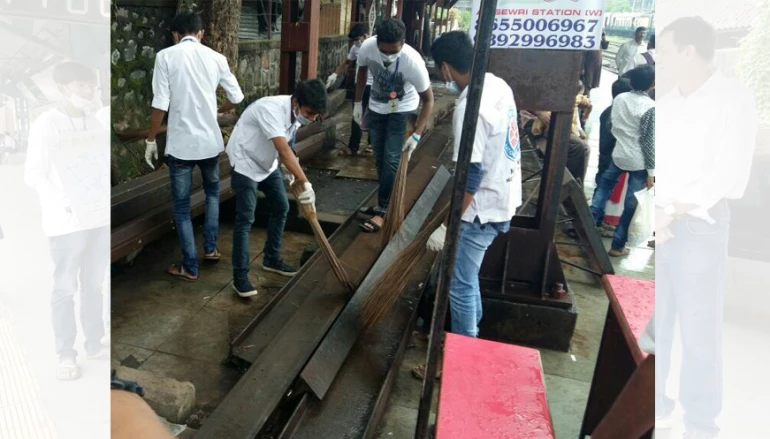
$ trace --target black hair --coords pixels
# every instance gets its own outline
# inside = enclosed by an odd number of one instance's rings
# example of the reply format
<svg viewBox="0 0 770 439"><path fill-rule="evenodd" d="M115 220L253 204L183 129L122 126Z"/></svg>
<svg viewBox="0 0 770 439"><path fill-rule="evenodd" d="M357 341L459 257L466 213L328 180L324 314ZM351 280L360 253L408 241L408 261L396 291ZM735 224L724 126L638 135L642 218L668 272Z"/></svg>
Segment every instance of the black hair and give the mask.
<svg viewBox="0 0 770 439"><path fill-rule="evenodd" d="M693 17L684 17L676 20L667 26L662 32L663 34L671 32L676 46L680 50L689 45L693 46L698 54L705 60L709 61L713 59L716 48L716 32L714 27L698 15Z"/></svg>
<svg viewBox="0 0 770 439"><path fill-rule="evenodd" d="M646 27L642 26L641 26L637 28L636 27L635 34L636 34L640 32L644 32L648 30Z"/></svg>
<svg viewBox="0 0 770 439"><path fill-rule="evenodd" d="M389 18L380 23L377 28L377 43L396 43L403 42L405 38L406 29L404 24L401 20L394 18Z"/></svg>
<svg viewBox="0 0 770 439"><path fill-rule="evenodd" d="M95 83L96 77L93 71L87 67L77 62L66 62L59 65L54 69L52 77L56 84L66 85L76 81Z"/></svg>
<svg viewBox="0 0 770 439"><path fill-rule="evenodd" d="M615 81L612 85L612 95L613 99L619 95L625 93L632 91L630 80L626 78L622 78Z"/></svg>
<svg viewBox="0 0 770 439"><path fill-rule="evenodd" d="M171 26L171 30L182 35L188 35L195 34L204 29L202 20L199 14L192 12L181 12L173 18Z"/></svg>
<svg viewBox="0 0 770 439"><path fill-rule="evenodd" d="M643 65L633 69L628 72L628 76L632 89L636 91L647 91L655 84L655 68L649 65Z"/></svg>
<svg viewBox="0 0 770 439"><path fill-rule="evenodd" d="M473 45L467 33L458 30L445 33L440 36L431 46L431 53L435 63L436 68L440 68L442 62L446 62L461 74L465 74L469 72L471 68L473 56Z"/></svg>
<svg viewBox="0 0 770 439"><path fill-rule="evenodd" d="M648 47L651 48L655 48L655 36L653 33L649 38L648 43Z"/></svg>
<svg viewBox="0 0 770 439"><path fill-rule="evenodd" d="M368 28L365 23L356 23L351 29L348 34L348 38L351 40L356 40L362 36L364 36L367 34Z"/></svg>
<svg viewBox="0 0 770 439"><path fill-rule="evenodd" d="M299 105L309 107L316 111L318 113L324 113L327 108L327 95L325 83L318 79L312 79L310 80L302 81L297 84L293 96Z"/></svg>

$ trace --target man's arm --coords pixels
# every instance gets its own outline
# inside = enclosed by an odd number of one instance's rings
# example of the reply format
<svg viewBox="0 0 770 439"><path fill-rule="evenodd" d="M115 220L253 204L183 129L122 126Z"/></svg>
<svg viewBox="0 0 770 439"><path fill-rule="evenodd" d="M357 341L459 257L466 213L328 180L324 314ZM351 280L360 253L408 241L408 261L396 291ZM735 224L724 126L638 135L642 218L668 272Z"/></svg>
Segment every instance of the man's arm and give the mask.
<svg viewBox="0 0 770 439"><path fill-rule="evenodd" d="M368 67L359 64L356 85L356 90L354 102L361 102L363 98L364 91L366 86L368 71Z"/></svg>
<svg viewBox="0 0 770 439"><path fill-rule="evenodd" d="M625 43L621 45L616 55L616 59L615 60L618 71L618 75L623 73L623 68L627 63L628 49L627 49L629 43Z"/></svg>
<svg viewBox="0 0 770 439"><path fill-rule="evenodd" d="M159 420L152 408L137 394L121 390L111 390L111 438L116 439L133 439L137 438L154 439L172 439L173 437Z"/></svg>
<svg viewBox="0 0 770 439"><path fill-rule="evenodd" d="M434 99L432 89L432 87L428 87L425 91L419 94L422 101L422 107L420 112L418 118L415 130L415 133L421 136L425 132L427 125L428 119L432 113L432 111L434 104Z"/></svg>
<svg viewBox="0 0 770 439"><path fill-rule="evenodd" d="M352 67L355 65L356 61L354 60L350 60L346 59L335 69L333 73L338 75L344 72L347 68Z"/></svg>
<svg viewBox="0 0 770 439"><path fill-rule="evenodd" d="M228 100L223 103L219 106L218 111L219 114L223 114L228 112L235 108L236 104L235 104Z"/></svg>
<svg viewBox="0 0 770 439"><path fill-rule="evenodd" d="M153 107L151 118L151 122L147 139L149 141L154 141L160 128L166 113L165 111Z"/></svg>
<svg viewBox="0 0 770 439"><path fill-rule="evenodd" d="M293 151L289 145L285 137L273 137L271 140L279 154L279 160L295 178L297 183L302 183L309 182L297 159Z"/></svg>
<svg viewBox="0 0 770 439"><path fill-rule="evenodd" d="M648 174L647 189L651 188L654 184L655 168L655 107L652 107L642 116L640 124L640 144L643 154L645 165Z"/></svg>
<svg viewBox="0 0 770 439"><path fill-rule="evenodd" d="M221 106L218 113L225 113L233 108L244 99L244 95L238 83L237 79L230 69L227 60L223 55L219 59L220 77L219 84L225 91L229 101Z"/></svg>

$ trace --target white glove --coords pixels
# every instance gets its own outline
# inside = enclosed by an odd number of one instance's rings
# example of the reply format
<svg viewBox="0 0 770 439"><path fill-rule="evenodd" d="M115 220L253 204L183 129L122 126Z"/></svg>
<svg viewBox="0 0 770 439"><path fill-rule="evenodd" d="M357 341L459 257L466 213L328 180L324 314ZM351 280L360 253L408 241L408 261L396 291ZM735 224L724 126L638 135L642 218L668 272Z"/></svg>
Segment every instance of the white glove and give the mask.
<svg viewBox="0 0 770 439"><path fill-rule="evenodd" d="M360 126L362 125L362 120L363 112L362 103L360 102L355 102L354 105L353 114L353 118L354 122Z"/></svg>
<svg viewBox="0 0 770 439"><path fill-rule="evenodd" d="M146 145L145 158L147 164L153 169L155 168L152 162L153 157L156 161L158 158L158 150L156 141L150 141L146 139L145 141Z"/></svg>
<svg viewBox="0 0 770 439"><path fill-rule="evenodd" d="M331 88L334 84L335 85L337 79L337 75L336 73L332 73L327 79L326 86L327 89Z"/></svg>
<svg viewBox="0 0 770 439"><path fill-rule="evenodd" d="M305 205L310 205L315 212L315 194L313 189L311 183L307 182L303 184L304 190L297 196L297 201Z"/></svg>
<svg viewBox="0 0 770 439"><path fill-rule="evenodd" d="M444 248L446 234L447 230L446 226L442 224L430 236L426 246L429 250L438 252Z"/></svg>
<svg viewBox="0 0 770 439"><path fill-rule="evenodd" d="M408 151L408 157L411 158L412 152L416 149L419 142L422 137L414 132L407 140L403 147L402 151Z"/></svg>

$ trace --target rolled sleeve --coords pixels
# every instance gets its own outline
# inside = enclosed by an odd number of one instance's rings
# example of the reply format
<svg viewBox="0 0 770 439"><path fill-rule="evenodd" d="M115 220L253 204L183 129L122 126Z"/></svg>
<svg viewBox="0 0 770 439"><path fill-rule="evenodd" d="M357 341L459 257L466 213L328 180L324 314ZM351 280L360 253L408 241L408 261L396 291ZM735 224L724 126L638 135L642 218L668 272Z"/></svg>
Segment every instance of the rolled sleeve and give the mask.
<svg viewBox="0 0 770 439"><path fill-rule="evenodd" d="M238 104L243 101L244 95L238 83L237 79L230 69L226 59L223 55L219 60L220 72L220 78L219 83L225 91L229 101L234 104Z"/></svg>
<svg viewBox="0 0 770 439"><path fill-rule="evenodd" d="M159 110L167 112L169 108L171 99L171 92L167 67L166 68L165 58L161 57L160 55L156 57L152 81L153 96L152 107Z"/></svg>

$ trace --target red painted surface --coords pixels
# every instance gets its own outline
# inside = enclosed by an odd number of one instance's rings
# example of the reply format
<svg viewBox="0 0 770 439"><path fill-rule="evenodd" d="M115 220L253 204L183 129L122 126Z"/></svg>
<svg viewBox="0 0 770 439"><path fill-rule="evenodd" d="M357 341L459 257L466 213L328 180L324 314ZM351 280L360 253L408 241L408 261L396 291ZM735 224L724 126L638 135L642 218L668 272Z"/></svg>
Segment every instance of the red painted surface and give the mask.
<svg viewBox="0 0 770 439"><path fill-rule="evenodd" d="M550 439L554 438L545 392L545 388L539 352L533 349L472 338L453 334L447 334L444 351L444 358L436 435L436 439Z"/></svg>
<svg viewBox="0 0 770 439"><path fill-rule="evenodd" d="M616 297L622 311L630 329L636 340L638 340L644 332L647 324L653 314L655 305L655 281L612 275L607 275L607 278L612 288L612 292Z"/></svg>
<svg viewBox="0 0 770 439"><path fill-rule="evenodd" d="M627 178L628 173L622 173L613 191L610 196L610 201L617 204L621 202L621 198L623 193L623 189Z"/></svg>

